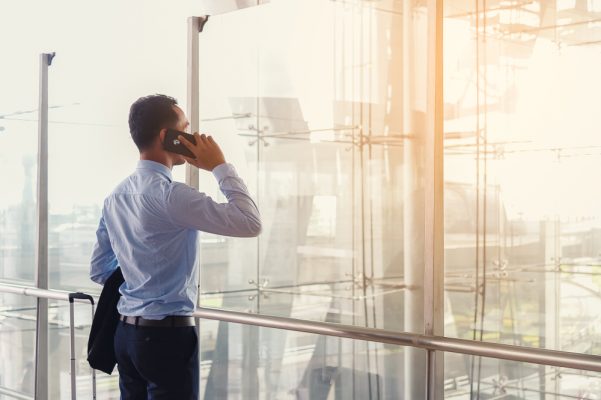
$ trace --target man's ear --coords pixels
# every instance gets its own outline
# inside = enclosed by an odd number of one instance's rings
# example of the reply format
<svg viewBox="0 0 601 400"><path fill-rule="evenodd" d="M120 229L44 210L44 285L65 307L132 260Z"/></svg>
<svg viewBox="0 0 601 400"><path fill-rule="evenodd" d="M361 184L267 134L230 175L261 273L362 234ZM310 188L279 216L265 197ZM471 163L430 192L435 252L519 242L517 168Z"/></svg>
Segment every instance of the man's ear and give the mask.
<svg viewBox="0 0 601 400"><path fill-rule="evenodd" d="M159 135L159 139L161 144L163 144L167 129L165 128L164 128L160 130Z"/></svg>

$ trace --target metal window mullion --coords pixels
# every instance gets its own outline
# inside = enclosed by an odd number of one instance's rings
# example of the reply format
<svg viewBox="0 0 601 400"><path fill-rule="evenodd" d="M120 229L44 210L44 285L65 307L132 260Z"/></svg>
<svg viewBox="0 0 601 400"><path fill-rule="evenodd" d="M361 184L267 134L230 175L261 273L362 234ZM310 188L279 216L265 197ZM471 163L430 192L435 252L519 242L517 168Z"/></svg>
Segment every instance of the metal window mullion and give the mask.
<svg viewBox="0 0 601 400"><path fill-rule="evenodd" d="M425 150L425 200L424 277L424 334L430 336L444 336L444 176L443 163L444 159L443 144L443 36L443 0L429 0L427 4L428 12L428 54L426 127ZM427 387L426 396L428 400L441 400L444 396L444 353L428 349L427 366Z"/></svg>
<svg viewBox="0 0 601 400"><path fill-rule="evenodd" d="M37 289L48 289L48 68L51 64L54 54L42 53L40 57L39 84L39 94L38 147L37 192L36 262L35 281ZM39 297L37 300L36 315L35 371L35 398L39 400L48 400L48 299Z"/></svg>
<svg viewBox="0 0 601 400"><path fill-rule="evenodd" d="M198 47L199 37L199 17L189 17L187 21L188 26L187 37L187 99L186 110L190 126L190 133L198 132L199 127L199 83L199 51ZM187 163L186 168L185 180L186 184L198 190L199 188L199 172L197 167ZM199 349L199 355L201 354L200 343L200 318L195 318ZM199 270L197 284L197 304L200 304L200 277L201 275ZM196 244L200 248L200 241ZM200 372L199 367L199 379L201 379Z"/></svg>
<svg viewBox="0 0 601 400"><path fill-rule="evenodd" d="M187 22L188 26L187 37L187 114L190 125L190 133L199 132L199 34L202 30L204 25L208 20L209 16L202 16L200 17L189 17ZM187 162L185 179L186 184L198 190L199 188L199 169ZM199 355L201 355L200 324L200 319L195 317L198 341ZM201 282L201 274L198 270L197 291L197 304L200 304ZM196 246L200 247L199 241ZM199 375L199 379L203 378Z"/></svg>
<svg viewBox="0 0 601 400"><path fill-rule="evenodd" d="M199 131L199 38L199 34L201 27L201 19L204 17L188 17L187 61L187 114L190 125L190 132L193 133ZM186 184L197 189L199 188L199 172L197 167L187 163L186 166Z"/></svg>

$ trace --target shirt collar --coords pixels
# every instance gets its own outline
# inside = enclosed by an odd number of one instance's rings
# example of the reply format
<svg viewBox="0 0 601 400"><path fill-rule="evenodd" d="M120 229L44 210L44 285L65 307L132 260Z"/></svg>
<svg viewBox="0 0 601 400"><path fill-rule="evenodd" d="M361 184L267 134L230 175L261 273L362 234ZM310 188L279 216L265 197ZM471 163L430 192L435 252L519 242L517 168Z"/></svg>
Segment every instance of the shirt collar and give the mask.
<svg viewBox="0 0 601 400"><path fill-rule="evenodd" d="M155 161L149 160L139 160L137 165L137 169L145 169L152 170L161 174L165 176L172 182L172 171L165 165Z"/></svg>

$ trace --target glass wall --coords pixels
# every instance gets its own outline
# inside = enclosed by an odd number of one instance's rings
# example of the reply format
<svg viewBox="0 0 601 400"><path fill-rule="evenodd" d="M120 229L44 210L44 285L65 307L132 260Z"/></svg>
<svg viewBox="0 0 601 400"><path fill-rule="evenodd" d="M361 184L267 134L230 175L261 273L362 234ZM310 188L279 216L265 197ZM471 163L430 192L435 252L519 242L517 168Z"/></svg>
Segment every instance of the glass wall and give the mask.
<svg viewBox="0 0 601 400"><path fill-rule="evenodd" d="M472 399L522 399L527 400L554 399L598 399L601 393L601 375L597 373L563 368L547 368L539 365L487 358L477 358L479 379L471 381L464 376L445 379L445 399L459 400ZM474 360L467 356L463 358L464 365L470 365ZM545 386L545 381L554 383L554 387Z"/></svg>
<svg viewBox="0 0 601 400"><path fill-rule="evenodd" d="M263 233L252 240L201 234L201 305L288 317L423 333L424 298L425 184L427 128L434 117L426 108L432 94L428 81L431 11L425 1L382 1L274 0L268 1L108 2L90 4L64 0L52 2L19 2L0 14L0 35L11 62L2 63L0 81L0 177L5 183L0 200L0 281L32 285L34 280L37 165L37 55L44 50L58 52L50 69L49 174L49 263L51 288L99 293L100 287L88 280L89 261L103 200L117 184L134 170L138 155L128 133L127 116L130 104L140 96L155 93L172 94L186 109L186 17L242 8L211 16L200 37L200 130L214 136L247 184L262 213ZM444 2L444 203L445 283L444 310L445 336L595 354L601 349L598 315L600 305L601 191L593 179L601 164L601 141L598 132L601 98L601 3L595 0L515 1L454 0ZM422 398L406 388L423 385L425 358L422 350L206 321L201 330L203 398L342 398L373 399ZM597 375L452 354L445 354L445 397L458 399L499 397L520 398L601 397ZM0 389L31 395L35 301L2 294L1 346ZM52 302L49 309L51 398L68 397L68 305ZM90 377L84 359L89 323L89 306L76 305L77 393L88 396ZM99 398L118 398L116 377L98 377ZM202 172L198 187L217 200L224 200L211 174ZM184 167L174 169L175 179L184 181Z"/></svg>
<svg viewBox="0 0 601 400"><path fill-rule="evenodd" d="M349 2L281 0L210 17L199 37L200 131L212 134L223 147L227 160L234 164L256 199L262 215L263 231L257 239L237 239L201 234L201 305L290 317L402 331L423 332L423 287L424 206L423 157L426 124L428 45L426 4L407 2ZM425 353L408 349L402 362L407 362L417 392L405 391L398 376L389 383L400 397L415 398L423 397ZM203 343L226 354L236 341L226 334L229 324L221 323L215 333L201 329ZM199 188L217 199L224 199L210 174L201 174ZM373 392L356 398L395 398L399 396ZM273 348L273 357L282 358L285 347ZM403 375L407 369L396 366L394 370ZM317 358L319 346L310 351ZM318 394L327 398L327 389Z"/></svg>
<svg viewBox="0 0 601 400"><path fill-rule="evenodd" d="M36 220L35 219L37 203L36 193L37 187L37 121L22 121L15 118L21 110L18 106L13 113L7 112L5 116L0 114L0 181L7 183L3 189L0 198L0 279L17 283L32 284L34 279L35 263Z"/></svg>
<svg viewBox="0 0 601 400"><path fill-rule="evenodd" d="M262 213L263 231L258 239L231 239L202 234L201 242L201 304L299 318L403 331L423 332L423 244L424 230L423 145L426 119L427 21L428 9L422 4L387 2L288 1L284 0L211 17L200 35L200 127L222 143L228 160L242 173ZM419 397L425 375L423 353L409 350L406 359L416 375L411 379L420 389L412 394ZM216 198L223 199L210 175L201 175L200 188ZM228 349L228 336L217 336L217 348ZM407 283L406 270L413 281Z"/></svg>
<svg viewBox="0 0 601 400"><path fill-rule="evenodd" d="M601 249L601 192L594 180L601 163L599 127L601 122L601 77L597 67L601 62L600 3L592 1L483 1L465 2L445 2L444 36L445 164L445 276L446 298L450 306L446 314L447 336L585 353L598 354L600 331L597 311L601 303L601 283L598 278ZM445 371L448 379L471 379L475 383L495 379L513 380L518 386L534 380L536 388L549 393L599 396L600 390L591 390L587 379L547 368L494 371L486 367L486 361L475 358L467 360L463 369ZM479 396L483 387L473 384L473 396ZM521 398L539 397L533 392Z"/></svg>
<svg viewBox="0 0 601 400"><path fill-rule="evenodd" d="M35 378L35 342L36 320L36 299L20 295L0 293L0 399L23 398L29 398L33 399Z"/></svg>
<svg viewBox="0 0 601 400"><path fill-rule="evenodd" d="M206 321L203 325L204 334L223 339L208 344L202 349L201 364L201 399L301 399L305 400L348 399L403 399L403 376L405 351L403 347L316 335L228 323Z"/></svg>
<svg viewBox="0 0 601 400"><path fill-rule="evenodd" d="M200 105L201 131L211 133L224 147L227 159L237 167L258 202L263 221L263 232L258 239L231 239L202 234L202 289L209 303L214 302L216 293L247 291L263 313L270 304L281 303L282 309L269 311L284 315L297 312L301 304L293 304L295 298L329 299L330 306L304 314L307 318L402 330L404 284L402 279L409 243L421 243L419 228L411 239L405 240L405 229L415 229L405 221L404 214L413 207L409 197L422 188L413 182L421 176L419 157L412 166L404 164L408 147L419 156L421 127L417 121L415 139L404 134L402 110L424 119L426 54L416 53L411 60L404 58L404 46L427 46L427 35L402 38L403 22L400 3L380 4L319 1L273 1L268 4L212 17L200 35ZM415 98L403 99L402 68L413 71ZM414 29L425 29L426 8L411 9ZM201 175L200 187L218 198L223 198L209 175ZM228 304L230 296L224 294L220 305L247 308L248 304Z"/></svg>

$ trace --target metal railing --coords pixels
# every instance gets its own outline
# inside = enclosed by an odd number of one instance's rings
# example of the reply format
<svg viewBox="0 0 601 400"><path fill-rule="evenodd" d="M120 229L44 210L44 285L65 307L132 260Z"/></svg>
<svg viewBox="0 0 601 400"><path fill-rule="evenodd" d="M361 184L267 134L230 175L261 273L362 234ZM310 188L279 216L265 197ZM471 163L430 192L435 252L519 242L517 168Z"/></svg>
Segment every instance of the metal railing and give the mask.
<svg viewBox="0 0 601 400"><path fill-rule="evenodd" d="M209 308L198 308L193 315L198 318L215 320L271 328L296 331L329 336L414 347L430 350L448 352L530 363L560 367L601 372L601 356L569 352L477 341L386 330L341 324L264 315Z"/></svg>
<svg viewBox="0 0 601 400"><path fill-rule="evenodd" d="M197 318L214 320L277 329L304 332L313 334L338 337L357 340L376 342L412 347L436 351L448 352L559 367L601 372L601 356L520 346L476 341L371 328L275 316L264 315L219 309L199 307L192 315ZM5 284L0 284L0 293L11 293L40 298L69 301L70 292L55 290L48 290ZM88 303L89 301L75 298L74 301Z"/></svg>

